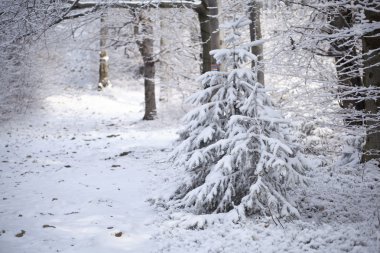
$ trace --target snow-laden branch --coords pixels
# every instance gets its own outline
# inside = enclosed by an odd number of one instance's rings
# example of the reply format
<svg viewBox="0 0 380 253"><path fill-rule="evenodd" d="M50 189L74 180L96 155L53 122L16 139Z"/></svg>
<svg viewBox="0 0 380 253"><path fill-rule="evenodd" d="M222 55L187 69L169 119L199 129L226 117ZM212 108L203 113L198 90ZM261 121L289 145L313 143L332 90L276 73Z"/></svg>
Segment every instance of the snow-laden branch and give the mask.
<svg viewBox="0 0 380 253"><path fill-rule="evenodd" d="M197 107L187 114L184 119L186 124L181 133L181 142L173 153L174 159L174 165L185 169L188 176L181 186L177 190L170 203L176 207L187 208L197 213L210 213L227 212L233 209L238 210L241 215L249 215L254 213L271 214L278 216L288 216L298 217L298 213L283 194L283 187L290 187L304 181L303 171L306 166L302 160L302 155L294 143L289 140L289 124L273 106L263 86L257 82L257 73L243 67L245 63L257 57L249 52L246 44L240 45L239 40L240 33L238 29L249 24L248 20L242 18L229 22L226 26L229 32L226 48L212 51L215 59L226 67L225 72L215 71L207 72L199 78L205 89L196 93L190 100ZM261 44L261 41L250 44Z"/></svg>
<svg viewBox="0 0 380 253"><path fill-rule="evenodd" d="M135 0L130 1L112 1L108 2L98 1L76 1L75 9L82 9L91 8L96 6L100 7L115 8L127 8L131 9L136 8L183 8L196 9L200 7L202 1L175 1L161 0L163 1L157 0L140 0L142 1ZM69 3L73 3L74 1L69 1Z"/></svg>

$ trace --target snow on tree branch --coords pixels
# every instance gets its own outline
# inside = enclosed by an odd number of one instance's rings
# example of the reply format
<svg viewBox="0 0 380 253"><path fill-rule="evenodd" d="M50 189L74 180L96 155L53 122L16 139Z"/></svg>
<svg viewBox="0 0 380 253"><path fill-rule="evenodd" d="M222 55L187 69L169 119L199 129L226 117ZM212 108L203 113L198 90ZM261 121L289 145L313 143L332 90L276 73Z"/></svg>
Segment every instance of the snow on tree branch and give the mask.
<svg viewBox="0 0 380 253"><path fill-rule="evenodd" d="M187 176L185 180L172 197L170 203L174 206L187 209L198 214L228 212L236 209L241 214L249 215L258 213L280 217L299 217L298 212L286 195L286 190L304 181L304 171L307 166L298 146L290 138L290 125L273 106L262 84L257 82L257 72L246 67L249 62L258 58L248 51L248 47L241 40L239 29L249 25L249 21L245 18L231 20L223 26L227 29L226 48L212 51L211 53L218 63L222 64L225 71L213 71L203 74L199 80L205 88L192 96L188 101L198 106L184 117L185 127L180 133L181 141L173 153L174 165L185 170Z"/></svg>

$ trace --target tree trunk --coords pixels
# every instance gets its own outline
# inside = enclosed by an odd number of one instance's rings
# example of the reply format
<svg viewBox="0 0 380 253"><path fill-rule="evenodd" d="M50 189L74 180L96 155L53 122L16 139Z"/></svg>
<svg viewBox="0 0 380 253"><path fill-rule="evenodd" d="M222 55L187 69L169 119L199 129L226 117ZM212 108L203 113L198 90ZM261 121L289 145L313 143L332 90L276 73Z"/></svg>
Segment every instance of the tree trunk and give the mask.
<svg viewBox="0 0 380 253"><path fill-rule="evenodd" d="M354 108L357 110L364 110L364 102L360 98L361 94L353 94L352 89L356 87L362 87L363 85L360 72L359 73L360 65L357 59L359 59L355 42L353 37L337 39L331 43L331 52L335 58L339 89L338 89L341 94L339 103L342 108ZM331 25L340 32L344 29L352 28L354 23L352 11L341 6L331 18L330 26ZM361 124L362 120L360 119L347 119L349 124Z"/></svg>
<svg viewBox="0 0 380 253"><path fill-rule="evenodd" d="M221 47L223 41L221 39L221 34L219 26L219 16L218 18L219 12L219 0L208 0L208 6L210 22L211 38L211 50L218 49ZM212 64L216 64L216 60L212 57Z"/></svg>
<svg viewBox="0 0 380 253"><path fill-rule="evenodd" d="M261 7L260 6L260 2L259 4L256 0L252 0L249 4L249 17L251 21L251 23L249 27L250 29L250 40L253 41L260 40L262 37L261 29L260 12ZM252 64L253 69L257 68L257 81L263 85L264 85L264 77L263 54L263 45L261 44L262 45L255 46L251 48L251 52L258 57L257 65L257 67L255 62L253 60Z"/></svg>
<svg viewBox="0 0 380 253"><path fill-rule="evenodd" d="M100 58L99 71L99 75L98 90L101 90L106 87L110 85L109 76L109 66L108 62L109 58L106 50L108 35L108 27L106 23L106 13L102 13L101 15L100 24L101 28L100 29Z"/></svg>
<svg viewBox="0 0 380 253"><path fill-rule="evenodd" d="M143 120L151 120L155 119L157 115L155 93L155 62L153 48L153 29L152 24L150 18L145 16L141 13L139 13L139 21L135 27L135 35L141 36L142 40L137 40L137 44L140 52L142 56L144 65L144 74L145 102L145 112ZM139 30L139 26L142 28Z"/></svg>
<svg viewBox="0 0 380 253"><path fill-rule="evenodd" d="M148 61L144 62L144 77L145 99L145 113L143 119L146 120L152 120L156 118L157 114L155 96L155 84L154 80L155 76L155 63L152 61Z"/></svg>
<svg viewBox="0 0 380 253"><path fill-rule="evenodd" d="M363 80L366 87L372 87L379 90L380 84L380 54L378 53L380 48L380 29L376 30L363 36L364 73L364 77ZM380 159L380 120L379 115L380 99L376 98L380 95L377 90L375 98L370 98L365 101L365 108L367 113L366 121L367 131L366 142L364 147L363 158L364 161L368 161L372 159ZM365 11L365 16L370 23L380 22L380 6L376 6L376 11L370 11L369 8Z"/></svg>
<svg viewBox="0 0 380 253"><path fill-rule="evenodd" d="M202 0L202 4L194 9L198 14L200 25L201 36L202 44L202 53L201 57L203 61L202 64L202 74L212 70L212 66L216 67L216 62L214 58L210 55L210 51L221 47L223 41L219 27L219 21L218 17L219 13L219 0Z"/></svg>
<svg viewBox="0 0 380 253"><path fill-rule="evenodd" d="M209 16L208 7L206 0L203 0L201 6L200 6L194 10L197 12L200 24L200 28L202 45L202 52L201 56L202 60L202 67L201 72L202 74L211 71L212 58L210 54L211 48L211 35L210 20Z"/></svg>
<svg viewBox="0 0 380 253"><path fill-rule="evenodd" d="M168 31L169 24L167 18L162 14L161 14L160 25L161 34L160 43L160 59L159 63L160 71L160 90L159 101L163 101L167 102L169 100L170 94L170 80L169 76L170 72L169 68L169 64L168 64L170 61L168 49L168 41L166 37L165 36L165 29ZM167 12L162 12L165 13Z"/></svg>

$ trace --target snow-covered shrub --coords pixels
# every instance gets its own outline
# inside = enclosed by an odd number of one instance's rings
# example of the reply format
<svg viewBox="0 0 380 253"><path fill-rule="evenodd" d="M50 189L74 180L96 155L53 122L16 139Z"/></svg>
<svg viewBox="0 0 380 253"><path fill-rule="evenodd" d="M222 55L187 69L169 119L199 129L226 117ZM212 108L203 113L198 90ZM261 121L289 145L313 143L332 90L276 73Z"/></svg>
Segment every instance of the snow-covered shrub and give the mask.
<svg viewBox="0 0 380 253"><path fill-rule="evenodd" d="M173 153L174 165L186 169L186 180L177 190L172 197L171 203L177 207L188 208L197 214L227 212L235 208L239 213L246 215L257 213L282 217L287 216L298 217L298 211L289 201L286 191L298 183L303 182L303 171L305 167L302 156L298 151L297 146L290 140L289 125L274 108L262 84L258 83L256 71L246 66L252 61L256 61L257 57L248 51L251 46L262 42L242 43L239 29L248 25L250 21L245 18L240 18L223 26L229 33L225 40L226 48L210 52L225 71L212 71L204 74L199 78L205 89L193 95L189 101L198 106L184 117L186 125L180 133L181 142Z"/></svg>
<svg viewBox="0 0 380 253"><path fill-rule="evenodd" d="M355 135L351 134L342 135L341 137L343 140L343 144L341 154L336 163L334 164L337 166L354 166L360 164L360 162L362 154L361 154L363 147L365 138L363 135L359 135L356 133Z"/></svg>

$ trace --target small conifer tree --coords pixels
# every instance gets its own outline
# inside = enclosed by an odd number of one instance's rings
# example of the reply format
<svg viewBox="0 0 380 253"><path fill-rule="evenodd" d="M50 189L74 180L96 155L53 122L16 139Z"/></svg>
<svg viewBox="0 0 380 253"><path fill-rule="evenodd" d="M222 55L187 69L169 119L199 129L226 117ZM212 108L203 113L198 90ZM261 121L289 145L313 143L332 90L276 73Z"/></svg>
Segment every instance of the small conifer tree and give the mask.
<svg viewBox="0 0 380 253"><path fill-rule="evenodd" d="M250 68L248 64L258 58L248 51L250 47L261 42L242 43L239 29L248 25L250 21L245 18L239 18L222 26L229 32L225 41L226 48L210 52L224 71L211 71L204 74L200 77L200 81L205 88L190 97L190 102L197 107L184 116L185 128L180 132L181 142L173 153L174 165L186 169L185 182L179 187L173 196L171 203L182 208L187 208L199 214L227 212L235 208L246 215L258 213L280 217L288 216L298 216L298 212L288 199L286 190L303 180L304 163L301 155L297 150L297 146L290 140L289 125L274 108L262 84L257 82L257 71Z"/></svg>

